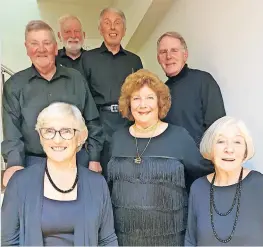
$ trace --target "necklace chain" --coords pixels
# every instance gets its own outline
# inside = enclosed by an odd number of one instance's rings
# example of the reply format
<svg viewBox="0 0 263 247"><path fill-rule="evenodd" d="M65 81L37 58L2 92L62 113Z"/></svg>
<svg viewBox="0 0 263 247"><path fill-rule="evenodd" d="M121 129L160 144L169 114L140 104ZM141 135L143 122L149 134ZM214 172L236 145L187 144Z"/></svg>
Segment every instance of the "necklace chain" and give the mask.
<svg viewBox="0 0 263 247"><path fill-rule="evenodd" d="M232 238L234 234L236 227L240 211L241 188L242 187L243 167L242 167L239 178L234 199L231 207L226 213L220 213L216 207L214 197L214 183L216 175L216 172L214 175L211 183L210 192L210 214L211 224L214 235L218 241L222 242L223 243L228 243ZM233 209L236 203L237 200L237 205L236 214L233 227L231 233L228 238L224 239L221 239L218 235L215 229L214 221L214 217L213 210L214 209L216 213L220 216L225 216L229 214Z"/></svg>
<svg viewBox="0 0 263 247"><path fill-rule="evenodd" d="M73 191L77 184L78 180L78 169L77 171L75 180L71 188L67 190L63 190L57 187L53 180L52 179L48 170L47 164L45 170L45 171L49 181L53 187L53 188L59 192L64 194L67 193L71 193L69 192Z"/></svg>
<svg viewBox="0 0 263 247"><path fill-rule="evenodd" d="M145 147L141 153L140 155L138 144L138 141L136 137L136 131L137 127L135 127L135 123L133 126L135 131L135 135L134 138L135 136L136 151L137 155L134 159L134 161L136 164L140 164L142 160L142 156L146 150L150 143L152 138L153 137L158 126L159 121L158 119L157 123L150 127L153 129L153 132L147 143Z"/></svg>

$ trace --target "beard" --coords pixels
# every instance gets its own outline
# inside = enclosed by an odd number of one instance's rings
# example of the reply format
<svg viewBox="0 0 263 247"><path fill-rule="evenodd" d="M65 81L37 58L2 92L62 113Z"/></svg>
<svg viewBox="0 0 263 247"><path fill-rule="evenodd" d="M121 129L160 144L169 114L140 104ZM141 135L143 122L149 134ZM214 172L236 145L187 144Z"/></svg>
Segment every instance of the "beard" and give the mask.
<svg viewBox="0 0 263 247"><path fill-rule="evenodd" d="M79 53L81 48L82 48L83 42L83 41L78 40L80 39L74 39L70 38L67 40L63 40L63 44L66 50L71 53L75 55ZM70 42L75 42L73 43L72 43ZM78 43L74 43L76 42Z"/></svg>

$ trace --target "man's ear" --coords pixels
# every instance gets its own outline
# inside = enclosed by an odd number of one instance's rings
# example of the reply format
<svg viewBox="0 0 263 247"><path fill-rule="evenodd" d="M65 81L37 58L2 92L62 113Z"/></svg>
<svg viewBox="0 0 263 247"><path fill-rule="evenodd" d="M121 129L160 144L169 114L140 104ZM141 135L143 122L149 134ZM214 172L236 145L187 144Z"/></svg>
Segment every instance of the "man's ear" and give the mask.
<svg viewBox="0 0 263 247"><path fill-rule="evenodd" d="M57 34L60 41L62 42L62 40L61 33L59 31Z"/></svg>

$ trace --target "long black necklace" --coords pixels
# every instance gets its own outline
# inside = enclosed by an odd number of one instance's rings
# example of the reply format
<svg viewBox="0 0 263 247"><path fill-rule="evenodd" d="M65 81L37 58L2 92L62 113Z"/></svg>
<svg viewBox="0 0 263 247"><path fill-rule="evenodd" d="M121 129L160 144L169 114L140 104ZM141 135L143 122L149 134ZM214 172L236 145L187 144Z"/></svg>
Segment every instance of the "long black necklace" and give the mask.
<svg viewBox="0 0 263 247"><path fill-rule="evenodd" d="M57 187L53 181L49 173L47 165L46 166L45 171L48 178L50 182L54 189L56 189L58 192L66 194L64 193L68 193L74 190L75 186L77 185L78 179L78 169L77 172L76 177L74 182L71 188L67 190L63 190Z"/></svg>
<svg viewBox="0 0 263 247"><path fill-rule="evenodd" d="M241 190L242 184L243 171L243 167L242 167L239 178L234 199L231 207L228 211L224 213L220 213L216 207L214 197L214 183L216 175L216 172L214 175L211 183L210 192L210 214L211 224L214 235L218 241L222 242L223 243L228 243L232 238L234 234L236 227L239 215L240 209ZM214 209L217 214L221 216L227 216L233 209L236 203L237 201L237 205L236 214L233 227L231 233L228 238L224 239L221 239L218 235L215 229L214 223L214 219L213 210Z"/></svg>

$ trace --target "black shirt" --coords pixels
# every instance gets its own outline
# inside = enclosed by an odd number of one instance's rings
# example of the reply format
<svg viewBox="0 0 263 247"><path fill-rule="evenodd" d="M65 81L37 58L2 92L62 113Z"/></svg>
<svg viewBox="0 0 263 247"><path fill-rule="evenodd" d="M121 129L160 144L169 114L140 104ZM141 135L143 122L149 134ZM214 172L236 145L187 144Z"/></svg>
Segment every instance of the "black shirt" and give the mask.
<svg viewBox="0 0 263 247"><path fill-rule="evenodd" d="M62 50L61 48L58 52L58 55L56 57L56 63L59 64L60 64L66 67L73 68L77 70L83 74L81 61L82 57L82 55L87 51L82 48L81 49L81 53L79 57L75 59L73 59L66 54L66 50L64 46Z"/></svg>
<svg viewBox="0 0 263 247"><path fill-rule="evenodd" d="M119 52L113 56L113 53L108 50L104 43L102 43L101 47L85 52L82 56L82 60L84 75L89 84L91 92L97 105L107 105L119 103L118 102L121 87L125 80L128 75L142 68L142 63L140 58L136 55L126 50L121 47Z"/></svg>
<svg viewBox="0 0 263 247"><path fill-rule="evenodd" d="M9 167L16 165L25 165L25 154L30 153L38 155L45 154L40 143L38 134L35 128L37 117L41 110L48 106L51 103L60 101L76 105L82 113L89 131L88 145L88 150L91 161L98 161L99 159L103 141L102 129L99 120L99 114L86 82L82 75L76 70L61 66L57 66L56 72L49 82L41 76L33 66L25 70L19 72L12 76L4 85L3 98L3 122L4 140L2 143L2 154Z"/></svg>
<svg viewBox="0 0 263 247"><path fill-rule="evenodd" d="M220 89L214 78L209 73L194 69L190 69L186 64L178 76L170 77L166 83L170 90L172 101L171 107L165 120L169 123L184 127L194 139L198 146L199 145L204 132L212 123L226 114Z"/></svg>

